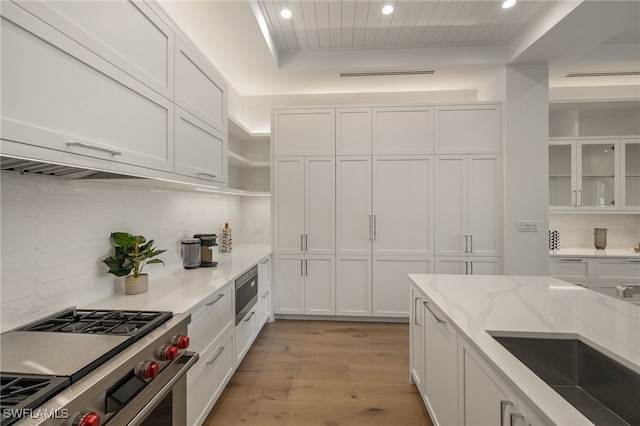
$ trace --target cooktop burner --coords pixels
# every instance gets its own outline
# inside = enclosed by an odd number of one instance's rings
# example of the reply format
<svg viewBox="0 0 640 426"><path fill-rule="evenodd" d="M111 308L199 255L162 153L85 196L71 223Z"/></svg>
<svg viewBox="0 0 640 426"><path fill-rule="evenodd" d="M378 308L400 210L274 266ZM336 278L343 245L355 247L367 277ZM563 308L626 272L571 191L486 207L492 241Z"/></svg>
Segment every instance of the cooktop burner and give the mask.
<svg viewBox="0 0 640 426"><path fill-rule="evenodd" d="M171 318L172 314L168 312L124 311L70 309L55 315L27 325L16 330L21 331L56 332L69 333L104 334L141 337L162 323Z"/></svg>
<svg viewBox="0 0 640 426"><path fill-rule="evenodd" d="M2 426L12 424L21 418L25 414L26 410L34 409L69 385L70 379L63 377L1 374L0 383L0 407L2 411Z"/></svg>

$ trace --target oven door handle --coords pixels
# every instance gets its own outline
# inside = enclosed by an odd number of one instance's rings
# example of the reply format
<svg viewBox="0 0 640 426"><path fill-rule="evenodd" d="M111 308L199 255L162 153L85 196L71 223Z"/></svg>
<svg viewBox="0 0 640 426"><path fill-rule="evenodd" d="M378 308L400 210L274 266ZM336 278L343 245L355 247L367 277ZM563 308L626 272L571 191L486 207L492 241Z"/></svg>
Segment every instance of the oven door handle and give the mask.
<svg viewBox="0 0 640 426"><path fill-rule="evenodd" d="M199 357L198 353L194 352L187 352L183 355L189 358L184 364L171 378L144 406L127 424L131 426L138 425L151 413L172 389L177 382L182 379L190 368L198 361Z"/></svg>

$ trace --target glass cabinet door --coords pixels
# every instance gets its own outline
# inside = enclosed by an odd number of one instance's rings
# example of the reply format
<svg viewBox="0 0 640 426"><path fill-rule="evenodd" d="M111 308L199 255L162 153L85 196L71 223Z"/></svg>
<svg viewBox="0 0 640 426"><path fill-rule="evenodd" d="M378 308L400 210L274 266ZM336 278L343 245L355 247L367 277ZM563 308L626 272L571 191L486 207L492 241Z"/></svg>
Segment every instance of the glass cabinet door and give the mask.
<svg viewBox="0 0 640 426"><path fill-rule="evenodd" d="M553 142L549 145L549 203L550 209L560 210L573 209L576 205L577 195L575 185L575 156L574 152L575 142L569 141Z"/></svg>
<svg viewBox="0 0 640 426"><path fill-rule="evenodd" d="M623 141L621 145L622 181L622 187L624 203L623 208L628 209L640 209L640 140L635 140L631 141Z"/></svg>
<svg viewBox="0 0 640 426"><path fill-rule="evenodd" d="M577 204L579 208L592 209L616 209L618 190L616 186L616 171L618 168L616 164L616 149L617 141L597 140L599 141L587 141L579 142L579 157L578 164L580 168L578 175L579 182L577 188L578 193Z"/></svg>

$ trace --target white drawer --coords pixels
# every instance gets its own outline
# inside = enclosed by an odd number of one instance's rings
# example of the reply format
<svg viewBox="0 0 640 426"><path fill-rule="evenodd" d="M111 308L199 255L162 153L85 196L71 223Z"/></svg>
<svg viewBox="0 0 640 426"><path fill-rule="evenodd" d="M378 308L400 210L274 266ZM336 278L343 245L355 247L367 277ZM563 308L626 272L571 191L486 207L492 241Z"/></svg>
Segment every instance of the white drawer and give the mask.
<svg viewBox="0 0 640 426"><path fill-rule="evenodd" d="M592 286L592 290L611 296L623 301L635 304L640 304L640 294L634 294L632 297L624 298L617 295L616 284L614 283L607 284L606 282L602 284L597 284L594 286Z"/></svg>
<svg viewBox="0 0 640 426"><path fill-rule="evenodd" d="M599 281L636 282L640 283L640 259L604 259L596 261L596 276Z"/></svg>
<svg viewBox="0 0 640 426"><path fill-rule="evenodd" d="M570 281L573 280L583 280L592 276L592 264L588 259L578 258L550 258L550 275L562 279Z"/></svg>
<svg viewBox="0 0 640 426"><path fill-rule="evenodd" d="M233 285L228 285L208 298L195 309L191 315L191 322L189 325L189 336L191 341L190 350L195 351L202 354L205 349L216 339L224 333L228 328L233 327L234 317L234 309L232 293Z"/></svg>
<svg viewBox="0 0 640 426"><path fill-rule="evenodd" d="M196 371L187 379L187 425L200 425L231 378L234 372L234 344L233 333L229 332L219 343L211 345L205 353L201 352Z"/></svg>
<svg viewBox="0 0 640 426"><path fill-rule="evenodd" d="M239 365L249 349L256 335L256 314L257 306L256 305L236 326L235 332L236 340L235 344L236 352L236 365Z"/></svg>

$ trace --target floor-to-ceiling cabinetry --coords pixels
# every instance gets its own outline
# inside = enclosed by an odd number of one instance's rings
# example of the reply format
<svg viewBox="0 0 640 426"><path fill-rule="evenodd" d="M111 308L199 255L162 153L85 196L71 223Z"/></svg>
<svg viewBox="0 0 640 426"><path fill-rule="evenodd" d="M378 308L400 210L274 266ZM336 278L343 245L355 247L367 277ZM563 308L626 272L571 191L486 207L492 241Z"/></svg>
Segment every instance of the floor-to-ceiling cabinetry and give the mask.
<svg viewBox="0 0 640 426"><path fill-rule="evenodd" d="M275 314L317 314L364 317L409 317L409 274L438 272L437 260L441 261L441 273L454 273L448 262L457 262L475 273L501 273L502 212L500 106L495 104L475 104L459 106L433 106L361 107L326 109L276 110L273 116L273 157ZM327 303L333 295L334 305ZM316 277L324 281L315 283Z"/></svg>

